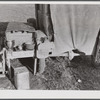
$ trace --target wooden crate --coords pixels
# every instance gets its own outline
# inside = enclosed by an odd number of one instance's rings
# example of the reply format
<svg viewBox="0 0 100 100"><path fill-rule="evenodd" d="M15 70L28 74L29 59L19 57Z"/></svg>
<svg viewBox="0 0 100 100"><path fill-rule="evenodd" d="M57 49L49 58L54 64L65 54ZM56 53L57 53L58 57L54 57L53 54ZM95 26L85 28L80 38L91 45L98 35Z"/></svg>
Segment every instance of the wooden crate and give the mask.
<svg viewBox="0 0 100 100"><path fill-rule="evenodd" d="M13 74L14 72L14 78L13 76L14 80L14 84L16 88L16 89L21 90L26 90L30 89L30 83L29 79L30 81L29 77L29 73L28 69L24 66L20 67L18 67L14 68L13 66L13 72L14 70Z"/></svg>

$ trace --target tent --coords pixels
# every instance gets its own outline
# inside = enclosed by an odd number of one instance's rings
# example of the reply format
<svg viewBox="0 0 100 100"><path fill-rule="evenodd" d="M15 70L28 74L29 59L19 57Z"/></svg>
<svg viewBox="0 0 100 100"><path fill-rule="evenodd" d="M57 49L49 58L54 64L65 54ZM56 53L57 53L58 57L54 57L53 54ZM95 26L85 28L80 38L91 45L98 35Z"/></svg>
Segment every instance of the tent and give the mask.
<svg viewBox="0 0 100 100"><path fill-rule="evenodd" d="M87 55L92 55L96 56L98 42L99 42L98 36L99 37L100 19L100 5L75 5L69 4L71 5L65 4L49 4L51 5L45 4L43 5L39 4L41 5L36 5L36 14L38 25L38 29L40 29L45 32L52 41L51 37L53 38L54 36L54 43L56 48L56 52L60 53L70 51L76 49L77 49L82 52L83 52ZM51 32L50 30L51 28Z"/></svg>

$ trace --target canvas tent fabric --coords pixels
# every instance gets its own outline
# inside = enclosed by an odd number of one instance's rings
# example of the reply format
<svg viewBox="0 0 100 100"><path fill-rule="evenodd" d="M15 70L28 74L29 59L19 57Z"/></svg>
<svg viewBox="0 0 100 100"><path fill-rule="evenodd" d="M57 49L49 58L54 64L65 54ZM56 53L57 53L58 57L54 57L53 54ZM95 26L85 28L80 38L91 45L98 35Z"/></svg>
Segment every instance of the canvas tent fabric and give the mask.
<svg viewBox="0 0 100 100"><path fill-rule="evenodd" d="M61 53L73 50L73 49L77 49L87 54L87 55L91 55L93 52L96 40L100 26L100 5L77 5L59 4L52 4L50 5L51 17L53 26L54 34L54 41L56 52Z"/></svg>
<svg viewBox="0 0 100 100"><path fill-rule="evenodd" d="M52 41L53 41L54 37L53 36L54 32L53 31L53 27L51 19L50 10L50 5L48 4L37 4L35 5L36 11L36 17L37 25L37 29L42 31L47 35L49 40Z"/></svg>

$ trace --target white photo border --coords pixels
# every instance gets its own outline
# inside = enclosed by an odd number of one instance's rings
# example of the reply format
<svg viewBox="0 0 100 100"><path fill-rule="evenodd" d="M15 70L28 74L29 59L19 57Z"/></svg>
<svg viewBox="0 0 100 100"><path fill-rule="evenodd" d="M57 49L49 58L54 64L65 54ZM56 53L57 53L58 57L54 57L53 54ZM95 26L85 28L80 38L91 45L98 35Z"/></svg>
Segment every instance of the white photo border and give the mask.
<svg viewBox="0 0 100 100"><path fill-rule="evenodd" d="M97 90L93 91L95 90L91 91L87 90L88 91L77 90L73 91L75 90L53 90L55 91L51 90L0 90L0 99L100 99L100 91L95 91ZM84 4L87 4L100 5L100 1L0 1L0 4L82 4L80 5Z"/></svg>

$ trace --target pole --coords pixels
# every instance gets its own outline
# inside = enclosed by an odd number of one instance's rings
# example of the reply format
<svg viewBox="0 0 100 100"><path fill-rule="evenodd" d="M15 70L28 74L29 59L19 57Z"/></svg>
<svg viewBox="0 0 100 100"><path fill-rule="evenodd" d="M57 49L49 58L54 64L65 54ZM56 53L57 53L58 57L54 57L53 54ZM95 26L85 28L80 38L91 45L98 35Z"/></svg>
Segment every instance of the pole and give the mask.
<svg viewBox="0 0 100 100"><path fill-rule="evenodd" d="M36 74L37 70L37 41L36 40L37 36L35 31L34 36L34 41L35 45L34 54L34 66L33 71L34 69L34 76Z"/></svg>

